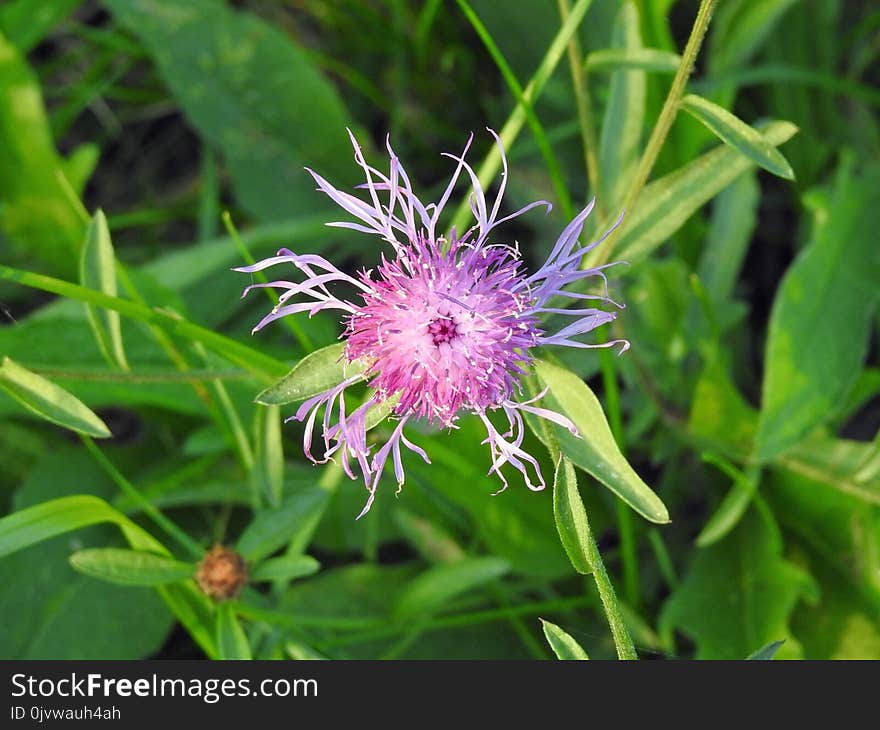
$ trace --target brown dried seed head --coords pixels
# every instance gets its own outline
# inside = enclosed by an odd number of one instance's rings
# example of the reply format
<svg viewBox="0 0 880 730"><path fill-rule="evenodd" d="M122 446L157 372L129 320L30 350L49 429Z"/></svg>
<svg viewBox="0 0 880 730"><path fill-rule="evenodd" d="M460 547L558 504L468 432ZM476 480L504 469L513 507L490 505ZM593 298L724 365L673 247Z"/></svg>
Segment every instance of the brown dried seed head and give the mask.
<svg viewBox="0 0 880 730"><path fill-rule="evenodd" d="M198 567L196 578L198 585L204 593L215 600L222 601L235 597L247 582L248 578L247 566L243 558L234 550L218 544L212 547L205 555Z"/></svg>

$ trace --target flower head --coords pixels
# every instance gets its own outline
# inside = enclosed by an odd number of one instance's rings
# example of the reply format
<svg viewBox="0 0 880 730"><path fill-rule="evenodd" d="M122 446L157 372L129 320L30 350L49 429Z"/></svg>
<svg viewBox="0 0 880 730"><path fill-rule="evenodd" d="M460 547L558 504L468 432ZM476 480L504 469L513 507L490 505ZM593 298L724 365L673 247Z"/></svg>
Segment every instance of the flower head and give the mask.
<svg viewBox="0 0 880 730"><path fill-rule="evenodd" d="M523 449L525 411L578 432L571 421L559 413L534 405L541 397L517 400L537 346L552 345L587 348L629 344L622 340L593 344L579 338L615 318L616 313L589 306L590 300L620 306L604 295L566 291L565 286L593 276L605 280L604 267L580 269L583 256L620 224L621 217L602 238L584 247L578 242L593 201L565 227L544 264L532 274L525 270L517 246L492 240L496 227L538 206L551 207L546 201L537 201L499 219L508 170L500 139L492 131L501 152L503 172L491 209L475 172L465 160L472 136L460 156L446 154L458 164L440 200L426 205L414 193L407 174L389 144L390 167L387 175L367 164L355 137L350 133L356 161L366 173L365 199L337 189L310 169L319 189L357 220L327 224L379 236L392 250L380 255L377 267L349 276L321 256L282 249L275 256L236 271L253 272L286 262L302 273L302 280L255 284L244 290L265 286L283 289L278 305L255 326L254 331L279 318L307 310L310 316L324 309L343 310L345 359L365 365L362 372L305 401L292 418L305 422L304 454L320 464L338 453L345 472L354 479L353 460L362 476L369 495L361 516L371 507L385 465L390 457L399 486L404 482L401 446L430 461L425 451L405 437L404 425L417 419L453 429L461 414L475 414L485 424L492 461L489 473L496 473L507 488L501 467L508 464L518 470L531 490L543 489L545 485L537 460ZM463 171L471 180L470 206L477 224L462 234L438 232L438 221ZM366 437L368 410L393 398L392 416L398 420L388 440L374 452ZM354 411L346 410L344 390L358 381L368 381L372 395ZM316 459L311 453L316 420L322 408L323 455ZM553 314L571 317L571 323L552 333L544 330L541 319ZM486 413L500 410L508 424L500 431ZM355 290L349 298L329 288Z"/></svg>

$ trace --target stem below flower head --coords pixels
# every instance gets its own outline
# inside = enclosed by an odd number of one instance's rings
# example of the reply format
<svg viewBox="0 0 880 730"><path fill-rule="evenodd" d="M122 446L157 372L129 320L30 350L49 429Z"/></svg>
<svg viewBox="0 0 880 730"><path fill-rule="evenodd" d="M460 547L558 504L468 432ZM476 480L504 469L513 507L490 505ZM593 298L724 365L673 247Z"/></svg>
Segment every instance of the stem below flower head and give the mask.
<svg viewBox="0 0 880 730"><path fill-rule="evenodd" d="M660 114L646 146L622 206L625 211L631 210L642 192L673 123L679 108L679 103L707 30L717 0L702 0L677 71ZM584 268L596 267L608 261L614 248L615 235L612 235L604 245L595 249L584 260Z"/></svg>

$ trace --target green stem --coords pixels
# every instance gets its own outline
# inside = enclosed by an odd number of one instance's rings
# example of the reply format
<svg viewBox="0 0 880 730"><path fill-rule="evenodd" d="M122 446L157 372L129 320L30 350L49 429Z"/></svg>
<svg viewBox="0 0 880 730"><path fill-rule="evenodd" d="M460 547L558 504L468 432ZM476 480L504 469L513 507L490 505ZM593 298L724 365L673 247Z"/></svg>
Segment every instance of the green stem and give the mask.
<svg viewBox="0 0 880 730"><path fill-rule="evenodd" d="M639 575L635 524L632 512L623 502L618 500L616 513L621 549L621 562L626 600L635 608L639 603ZM625 454L625 444L618 382L615 371L614 355L609 349L602 349L600 353L600 361L604 392L611 431L620 450ZM606 339L607 326L600 329L599 339Z"/></svg>
<svg viewBox="0 0 880 730"><path fill-rule="evenodd" d="M578 38L576 34L570 38L568 45L568 53L582 142L588 189L592 191L598 191L600 184L600 172L597 154L598 145L596 132L592 114L592 108L587 81L587 75L582 60L582 52ZM569 0L558 0L559 12L564 25L570 14L571 8ZM604 217L603 208L597 198L596 207L596 213L600 218Z"/></svg>
<svg viewBox="0 0 880 730"><path fill-rule="evenodd" d="M636 660L638 656L626 625L621 607L603 562L591 530L587 521L587 536L585 548L585 556L592 569L592 573L611 631L619 659L624 660Z"/></svg>
<svg viewBox="0 0 880 730"><path fill-rule="evenodd" d="M110 296L60 279L0 265L0 278L15 283L116 311L129 318L158 325L166 331L188 339L201 342L228 360L243 367L265 382L273 383L289 371L289 367L284 363L225 336L182 319L178 315L157 308L153 308L128 300Z"/></svg>
<svg viewBox="0 0 880 730"><path fill-rule="evenodd" d="M522 99L528 106L534 106L543 89L545 84L556 68L571 37L576 31L592 0L578 0L567 20L562 25L547 51L538 68L523 91ZM526 109L522 104L518 103L501 129L499 136L506 151L510 149L526 121ZM501 159L497 146L493 146L478 170L477 176L482 186L486 187L500 169ZM469 206L467 200L463 200L453 217L452 226L461 231L465 229L470 216Z"/></svg>
<svg viewBox="0 0 880 730"><path fill-rule="evenodd" d="M643 153L622 206L624 212L632 209L647 181L677 114L680 101L708 27L717 0L702 0L679 66L660 114ZM604 244L596 248L586 258L584 267L589 268L598 266L608 261L613 250L616 235L612 234ZM615 233L619 234L623 224Z"/></svg>
<svg viewBox="0 0 880 730"><path fill-rule="evenodd" d="M573 212L571 199L557 159L553 152L543 128L534 112L532 105L525 99L524 92L515 75L488 30L466 0L457 0L459 6L483 42L492 58L495 62L517 103L524 113L546 165L558 199L566 217L572 217Z"/></svg>
<svg viewBox="0 0 880 730"><path fill-rule="evenodd" d="M577 596L569 598L522 604L505 609L495 609L461 614L433 619L422 627L424 632L468 626L484 623L507 620L515 616L527 616L544 615L586 605L595 600L587 596ZM383 620L376 628L330 639L324 645L333 646L347 645L386 638L410 630L407 626L389 624Z"/></svg>
<svg viewBox="0 0 880 730"><path fill-rule="evenodd" d="M81 439L87 449L119 488L136 504L164 531L192 554L196 558L201 559L204 554L204 549L180 528L165 516L118 470L89 436L81 435Z"/></svg>

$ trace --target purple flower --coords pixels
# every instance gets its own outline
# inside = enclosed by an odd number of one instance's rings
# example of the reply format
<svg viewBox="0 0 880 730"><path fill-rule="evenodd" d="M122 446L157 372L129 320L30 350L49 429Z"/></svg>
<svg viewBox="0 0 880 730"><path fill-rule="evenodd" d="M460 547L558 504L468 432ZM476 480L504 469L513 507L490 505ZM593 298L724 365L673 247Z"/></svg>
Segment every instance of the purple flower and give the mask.
<svg viewBox="0 0 880 730"><path fill-rule="evenodd" d="M545 201L536 201L507 216L498 218L507 179L507 165L500 139L490 130L501 150L503 170L498 192L491 207L473 169L464 160L474 135L460 156L445 154L458 164L438 203L423 204L413 192L409 178L389 143L390 167L387 175L368 165L354 136L350 134L356 161L366 174L366 200L337 189L317 173L309 170L321 190L358 221L327 224L379 236L392 247L388 257L382 252L378 266L351 277L320 256L281 249L276 256L236 271L255 272L283 262L302 272L302 281L277 281L249 286L283 288L278 305L255 326L254 331L281 317L305 311L311 316L324 308L344 311L345 359L364 363L364 371L305 401L292 418L305 422L304 453L315 463L324 463L338 452L345 472L353 479L355 461L370 495L359 517L370 509L385 464L390 456L399 487L404 481L402 446L430 462L426 452L407 438L403 427L416 419L454 429L461 413L473 413L485 424L492 462L489 472L500 476L503 491L509 484L500 469L507 463L519 471L532 491L546 487L537 459L523 449L524 411L564 426L577 436L575 425L562 414L534 405L545 393L528 400L515 400L538 346L553 345L586 348L628 345L623 339L593 345L578 338L614 319L617 313L587 306L588 299L620 306L609 298L603 268L579 269L583 256L618 226L623 216L598 241L581 247L577 240L593 207L593 201L565 227L543 266L533 273L525 271L516 245L492 241L492 233L501 224L539 206L552 207ZM446 237L438 232L438 221L463 170L474 188L469 202L477 224L460 236L453 228ZM368 410L392 397L397 399L391 411L397 422L389 440L374 452L365 435ZM345 388L367 380L372 396L352 412L346 411ZM565 291L572 282L598 276L605 282L605 295ZM571 323L554 332L544 331L541 319L550 313L570 317ZM321 435L323 454L317 459L311 453L316 419L323 408ZM487 415L489 411L502 411L508 427L499 429ZM331 292L330 287L354 290L354 298ZM579 301L579 308L566 308L564 299Z"/></svg>

